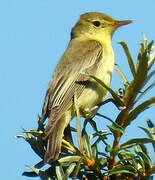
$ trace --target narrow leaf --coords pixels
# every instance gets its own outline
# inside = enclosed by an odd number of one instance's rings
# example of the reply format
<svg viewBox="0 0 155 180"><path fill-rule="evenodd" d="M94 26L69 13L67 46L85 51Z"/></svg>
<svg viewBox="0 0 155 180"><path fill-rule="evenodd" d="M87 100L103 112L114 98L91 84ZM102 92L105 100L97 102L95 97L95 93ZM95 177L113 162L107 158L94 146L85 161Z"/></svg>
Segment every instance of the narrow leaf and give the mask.
<svg viewBox="0 0 155 180"><path fill-rule="evenodd" d="M116 174L131 174L135 176L136 174L135 175L136 170L133 166L129 165L119 165L117 166L111 170L108 170L109 175L107 176L110 176Z"/></svg>
<svg viewBox="0 0 155 180"><path fill-rule="evenodd" d="M154 82L149 86L136 98L135 103L136 103L149 91L155 86L155 82Z"/></svg>
<svg viewBox="0 0 155 180"><path fill-rule="evenodd" d="M68 178L69 176L73 171L76 165L76 163L72 163L66 170L65 173Z"/></svg>
<svg viewBox="0 0 155 180"><path fill-rule="evenodd" d="M75 179L77 177L81 167L81 164L83 160L82 157L77 164L74 170L72 178Z"/></svg>
<svg viewBox="0 0 155 180"><path fill-rule="evenodd" d="M83 127L83 131L82 129L83 133L86 129L86 127L87 123L91 123L90 124L94 130L94 131L98 131L96 123L93 119L85 119L84 122Z"/></svg>
<svg viewBox="0 0 155 180"><path fill-rule="evenodd" d="M88 136L86 132L85 132L82 138L83 140L83 142L84 148L88 157L92 157L92 151L90 141Z"/></svg>
<svg viewBox="0 0 155 180"><path fill-rule="evenodd" d="M96 158L98 149L97 148L97 144L94 144L92 147L92 155L94 159Z"/></svg>
<svg viewBox="0 0 155 180"><path fill-rule="evenodd" d="M122 134L126 134L124 129L117 123L111 119L106 116L103 115L99 113L95 114L101 117L105 118L111 122L112 122L112 126L108 126L108 127L111 131L113 133L117 131L117 132L121 132Z"/></svg>
<svg viewBox="0 0 155 180"><path fill-rule="evenodd" d="M61 158L58 160L60 163L71 162L77 162L82 158L79 156L69 156Z"/></svg>
<svg viewBox="0 0 155 180"><path fill-rule="evenodd" d="M146 79L144 83L144 87L148 81L155 75L155 70L154 70L148 74Z"/></svg>
<svg viewBox="0 0 155 180"><path fill-rule="evenodd" d="M125 75L122 71L118 65L119 64L115 64L115 69L119 76L124 86L127 86L129 83Z"/></svg>
<svg viewBox="0 0 155 180"><path fill-rule="evenodd" d="M26 166L33 170L33 172L37 174L42 180L51 180L51 179L45 172L38 169L32 166ZM29 174L28 173L28 172L22 174L25 175L31 175ZM33 173L32 172L32 174L33 174Z"/></svg>
<svg viewBox="0 0 155 180"><path fill-rule="evenodd" d="M63 170L62 166L56 166L56 174L58 179L61 180L67 180L67 179Z"/></svg>
<svg viewBox="0 0 155 180"><path fill-rule="evenodd" d="M115 125L109 126L107 124L107 126L113 134L117 134L115 133L122 132L120 133L125 134L124 130L121 126L121 128L119 127L113 126Z"/></svg>
<svg viewBox="0 0 155 180"><path fill-rule="evenodd" d="M135 153L134 155L131 151L127 150L125 151L121 151L118 155L119 159L120 157L121 162L125 163L124 162L126 163L127 161L131 163L129 164L132 164L135 169L138 169L137 159L135 155Z"/></svg>
<svg viewBox="0 0 155 180"><path fill-rule="evenodd" d="M143 153L149 158L149 154L147 149L145 145L143 144L139 144L140 147Z"/></svg>
<svg viewBox="0 0 155 180"><path fill-rule="evenodd" d="M136 139L132 139L120 145L120 149L124 149L129 148L136 145L140 144L151 143L155 143L155 140L153 140L149 138L134 138Z"/></svg>
<svg viewBox="0 0 155 180"><path fill-rule="evenodd" d="M147 128L139 126L139 128L141 128L148 136L150 138L154 140L155 140L155 133L154 135L155 132L152 131L152 128Z"/></svg>
<svg viewBox="0 0 155 180"><path fill-rule="evenodd" d="M128 151L121 151L118 155L118 156L122 161L126 160L130 160L133 159L134 155L135 156L132 152Z"/></svg>
<svg viewBox="0 0 155 180"><path fill-rule="evenodd" d="M22 174L23 176L32 177L38 177L38 175L33 171L29 172L23 172Z"/></svg>
<svg viewBox="0 0 155 180"><path fill-rule="evenodd" d="M138 127L141 128L143 131L144 129L144 131L148 136L150 139L155 140L155 127L151 128ZM152 144L152 145L155 152L155 142L153 143Z"/></svg>
<svg viewBox="0 0 155 180"><path fill-rule="evenodd" d="M150 54L150 58L148 64L148 69L149 71L155 62L155 49L154 52Z"/></svg>
<svg viewBox="0 0 155 180"><path fill-rule="evenodd" d="M34 167L39 169L43 167L45 165L44 161L41 161L34 166Z"/></svg>
<svg viewBox="0 0 155 180"><path fill-rule="evenodd" d="M155 96L153 97L152 97L148 99L139 105L133 110L129 113L127 121L128 121L128 124L137 117L140 113L149 108L155 105Z"/></svg>
<svg viewBox="0 0 155 180"><path fill-rule="evenodd" d="M131 56L128 48L126 43L124 42L120 42L118 43L122 45L120 46L122 46L127 57L129 66L133 76L134 78L136 75L136 71L133 60Z"/></svg>
<svg viewBox="0 0 155 180"><path fill-rule="evenodd" d="M146 48L142 42L141 46L140 50L139 50L137 62L136 71L136 75L134 79L134 83L135 87L133 88L137 89L137 91L141 89L144 85L147 78L148 68L149 54L147 45Z"/></svg>
<svg viewBox="0 0 155 180"><path fill-rule="evenodd" d="M135 146L134 148L137 155L141 157L142 158L144 163L145 169L147 172L151 167L151 161L149 157L143 152L140 146Z"/></svg>

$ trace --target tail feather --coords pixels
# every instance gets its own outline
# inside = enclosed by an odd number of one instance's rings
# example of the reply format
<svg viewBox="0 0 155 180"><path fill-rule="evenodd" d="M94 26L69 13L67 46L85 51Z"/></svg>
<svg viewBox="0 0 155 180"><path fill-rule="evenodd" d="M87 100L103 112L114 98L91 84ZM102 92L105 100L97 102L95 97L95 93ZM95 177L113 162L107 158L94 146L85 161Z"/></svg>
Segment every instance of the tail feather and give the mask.
<svg viewBox="0 0 155 180"><path fill-rule="evenodd" d="M61 131L55 128L54 127L50 134L48 138L47 144L47 148L44 158L44 162L48 163L52 161L57 160L60 152L61 150L61 146L62 136L63 132L59 132Z"/></svg>
<svg viewBox="0 0 155 180"><path fill-rule="evenodd" d="M54 121L54 123L50 125L53 127L50 127L48 125L46 130L45 128L45 137L47 133L48 134L47 139L48 139L47 142L47 148L44 158L44 162L47 163L51 162L58 159L59 155L59 154L61 150L62 137L65 129L71 119L69 119L71 118L65 115L62 116L64 117L62 117L58 120Z"/></svg>

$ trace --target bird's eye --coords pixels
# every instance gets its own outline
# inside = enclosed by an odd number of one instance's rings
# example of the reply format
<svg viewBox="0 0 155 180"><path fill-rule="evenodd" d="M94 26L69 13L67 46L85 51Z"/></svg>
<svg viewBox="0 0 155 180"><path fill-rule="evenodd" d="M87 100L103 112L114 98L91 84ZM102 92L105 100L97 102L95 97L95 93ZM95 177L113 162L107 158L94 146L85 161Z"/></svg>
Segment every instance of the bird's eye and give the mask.
<svg viewBox="0 0 155 180"><path fill-rule="evenodd" d="M98 21L94 21L92 22L94 26L99 27L101 23Z"/></svg>

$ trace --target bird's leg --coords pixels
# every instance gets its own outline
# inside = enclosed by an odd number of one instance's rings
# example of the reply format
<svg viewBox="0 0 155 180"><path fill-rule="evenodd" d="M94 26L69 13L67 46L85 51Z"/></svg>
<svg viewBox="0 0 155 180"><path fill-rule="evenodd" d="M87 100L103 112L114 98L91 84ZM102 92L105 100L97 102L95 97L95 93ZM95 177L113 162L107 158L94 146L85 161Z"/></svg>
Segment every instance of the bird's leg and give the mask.
<svg viewBox="0 0 155 180"><path fill-rule="evenodd" d="M78 105L78 100L77 99L76 92L73 97L74 106L76 114L77 122L77 131L78 141L79 147L81 154L85 155L84 154L83 146L82 137L80 123L80 113Z"/></svg>

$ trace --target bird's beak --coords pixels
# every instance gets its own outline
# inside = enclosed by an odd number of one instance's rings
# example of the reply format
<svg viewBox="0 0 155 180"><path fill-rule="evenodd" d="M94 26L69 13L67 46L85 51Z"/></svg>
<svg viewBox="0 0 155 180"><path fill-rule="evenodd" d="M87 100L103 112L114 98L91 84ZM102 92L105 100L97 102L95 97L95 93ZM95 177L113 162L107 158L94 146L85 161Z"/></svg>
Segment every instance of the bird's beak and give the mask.
<svg viewBox="0 0 155 180"><path fill-rule="evenodd" d="M117 29L119 27L125 25L132 23L132 20L126 20L124 21L116 21L114 25Z"/></svg>

